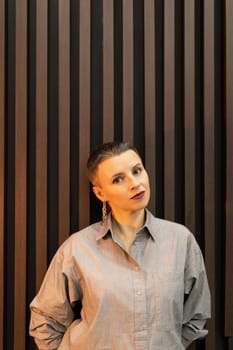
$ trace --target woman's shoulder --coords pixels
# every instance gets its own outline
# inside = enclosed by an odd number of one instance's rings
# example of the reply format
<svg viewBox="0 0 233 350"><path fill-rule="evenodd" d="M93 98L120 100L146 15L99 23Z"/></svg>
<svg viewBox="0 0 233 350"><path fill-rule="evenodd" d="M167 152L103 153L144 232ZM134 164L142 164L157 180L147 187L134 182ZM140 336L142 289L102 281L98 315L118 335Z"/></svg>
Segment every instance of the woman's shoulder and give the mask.
<svg viewBox="0 0 233 350"><path fill-rule="evenodd" d="M97 240L98 236L103 232L103 226L102 222L97 222L75 232L70 234L70 235L58 248L53 257L51 263L51 267L55 264L59 264L63 266L68 266L74 258L76 259L81 259L85 256L89 254L94 254L98 249L98 245Z"/></svg>
<svg viewBox="0 0 233 350"><path fill-rule="evenodd" d="M102 222L103 221L99 221L99 222L94 223L87 226L71 234L66 240L63 244L64 246L75 243L79 241L88 241L93 240L95 241L98 236L104 229Z"/></svg>
<svg viewBox="0 0 233 350"><path fill-rule="evenodd" d="M160 218L150 213L149 216L148 224L148 228L151 233L153 233L153 237L162 243L163 242L165 243L173 241L172 242L176 241L177 243L179 242L186 247L190 245L196 245L196 240L194 235L191 231L186 225L170 220L164 218Z"/></svg>
<svg viewBox="0 0 233 350"><path fill-rule="evenodd" d="M186 247L188 249L194 249L194 251L199 252L200 248L198 244L194 233L185 225L181 223L176 222L161 218L154 217L153 219L154 223L154 227L156 227L156 230L159 240L164 241L175 240Z"/></svg>
<svg viewBox="0 0 233 350"><path fill-rule="evenodd" d="M104 228L101 221L90 225L75 232L70 234L70 235L58 248L54 256L56 260L61 262L70 260L74 256L82 256L86 252L95 251L97 247L97 238Z"/></svg>
<svg viewBox="0 0 233 350"><path fill-rule="evenodd" d="M150 213L149 214L150 216L149 225L157 231L160 232L164 233L164 232L180 234L190 236L188 235L192 235L192 233L187 226L181 223L176 222L165 218L160 218Z"/></svg>

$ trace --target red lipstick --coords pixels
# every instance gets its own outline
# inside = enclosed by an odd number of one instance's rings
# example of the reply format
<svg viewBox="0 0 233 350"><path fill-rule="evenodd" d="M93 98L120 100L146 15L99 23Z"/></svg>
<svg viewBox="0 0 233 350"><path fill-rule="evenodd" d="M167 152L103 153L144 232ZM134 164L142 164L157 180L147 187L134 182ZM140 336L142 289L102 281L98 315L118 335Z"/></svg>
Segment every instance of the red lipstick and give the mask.
<svg viewBox="0 0 233 350"><path fill-rule="evenodd" d="M142 191L138 193L132 197L130 198L136 200L138 199L142 199L144 197L145 191Z"/></svg>

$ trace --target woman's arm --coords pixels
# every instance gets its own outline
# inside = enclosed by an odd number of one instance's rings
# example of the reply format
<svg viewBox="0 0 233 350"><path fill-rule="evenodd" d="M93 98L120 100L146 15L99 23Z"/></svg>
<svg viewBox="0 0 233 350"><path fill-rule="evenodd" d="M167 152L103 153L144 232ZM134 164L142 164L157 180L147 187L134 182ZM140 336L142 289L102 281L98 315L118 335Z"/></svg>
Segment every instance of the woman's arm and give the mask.
<svg viewBox="0 0 233 350"><path fill-rule="evenodd" d="M45 314L41 313L41 310L31 306L31 315L30 330L30 334L34 339L38 349L44 349L53 350L58 349L61 342L66 329L65 325L60 324L54 319Z"/></svg>
<svg viewBox="0 0 233 350"><path fill-rule="evenodd" d="M30 306L31 311L30 334L34 339L39 349L44 349L53 350L58 349L59 345L61 342L64 334L74 318L74 313L73 306L75 306L74 301L79 297L77 294L77 283L79 282L74 280L67 270L67 266L64 262L63 254L59 250L53 259L46 274L41 287L38 293L31 303Z"/></svg>
<svg viewBox="0 0 233 350"><path fill-rule="evenodd" d="M194 341L207 335L208 331L204 328L207 320L210 318L210 307L211 301L209 288L203 258L200 249L192 235L188 245L187 253L185 271L185 298L183 318L182 340L185 347L186 348Z"/></svg>

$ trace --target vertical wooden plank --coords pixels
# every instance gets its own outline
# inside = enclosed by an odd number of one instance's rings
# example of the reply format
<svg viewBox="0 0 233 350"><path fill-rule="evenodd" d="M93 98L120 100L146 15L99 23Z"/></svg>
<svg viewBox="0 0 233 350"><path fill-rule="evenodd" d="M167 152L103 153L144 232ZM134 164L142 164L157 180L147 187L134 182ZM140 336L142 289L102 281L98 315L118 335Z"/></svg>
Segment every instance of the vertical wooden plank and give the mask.
<svg viewBox="0 0 233 350"><path fill-rule="evenodd" d="M91 12L90 5L91 7L90 0L80 0L80 58L79 99L80 103L79 118L79 228L82 228L89 224L90 210L89 187L86 174L86 163L90 150L90 16Z"/></svg>
<svg viewBox="0 0 233 350"><path fill-rule="evenodd" d="M59 156L58 193L58 205L59 245L69 236L70 228L70 221L69 217L70 207L70 183L69 179L70 173L70 105L69 101L70 95L70 32L70 2L66 0L59 0L58 6L59 18L58 38L59 42L59 56L58 60L59 64L59 151L58 158Z"/></svg>
<svg viewBox="0 0 233 350"><path fill-rule="evenodd" d="M5 195L4 190L4 185L5 181L4 176L4 160L5 156L4 137L5 125L4 121L5 107L5 94L4 90L5 86L5 32L5 5L4 0L0 0L0 303L1 307L0 314L0 349L3 349L3 345L4 311L4 257L4 199Z"/></svg>
<svg viewBox="0 0 233 350"><path fill-rule="evenodd" d="M195 188L195 0L192 0L184 2L184 114L185 136L185 150L184 148L185 156L185 225L195 234L196 229L195 220L195 205L196 201ZM196 349L196 344L192 343L190 350Z"/></svg>
<svg viewBox="0 0 233 350"><path fill-rule="evenodd" d="M145 73L145 164L148 171L150 175L151 183L150 182L151 190L151 197L149 205L150 210L155 213L155 180L156 176L155 171L155 165L156 161L155 156L155 141L156 137L155 122L155 23L154 12L155 14L154 1L152 0L145 0L144 5L144 57L145 63L144 67Z"/></svg>
<svg viewBox="0 0 233 350"><path fill-rule="evenodd" d="M185 222L191 231L195 233L195 204L196 200L195 191L195 0L191 0L184 3L184 112L185 134Z"/></svg>
<svg viewBox="0 0 233 350"><path fill-rule="evenodd" d="M164 194L165 198L164 201L165 209L164 207L165 218L171 220L175 220L175 90L174 92L175 84L175 15L175 7L174 9L175 2L171 0L165 0L164 3L164 187Z"/></svg>
<svg viewBox="0 0 233 350"><path fill-rule="evenodd" d="M133 143L133 135L134 103L134 96L133 61L134 63L133 57L134 53L133 42L133 0L123 0L122 4L123 18L123 139L128 142Z"/></svg>
<svg viewBox="0 0 233 350"><path fill-rule="evenodd" d="M113 25L113 0L103 0L103 141L106 142L114 140L114 57L113 46L114 42Z"/></svg>
<svg viewBox="0 0 233 350"><path fill-rule="evenodd" d="M15 113L15 274L14 278L15 282L14 301L14 350L25 350L26 314L25 316L26 304L26 234L27 228L26 211L27 204L26 200L27 192L27 0L18 0L16 3L16 78Z"/></svg>
<svg viewBox="0 0 233 350"><path fill-rule="evenodd" d="M48 21L48 7L47 0L37 0L36 7L36 152L36 210L36 289L38 290L41 284L45 272L47 268L47 121L47 108L48 104L47 97L47 43Z"/></svg>
<svg viewBox="0 0 233 350"><path fill-rule="evenodd" d="M226 249L225 284L225 336L229 336L233 337L233 321L232 323L233 315L233 275L232 271L233 261L233 234L232 236L233 228L233 158L232 154L233 146L233 74L233 39L232 35L233 29L233 24L232 20L233 16L233 4L231 0L226 0L225 8L226 18L226 73L225 71L226 77Z"/></svg>
<svg viewBox="0 0 233 350"><path fill-rule="evenodd" d="M211 291L212 297L212 317L208 324L209 334L206 341L207 350L215 350L216 346L215 335L216 335L215 324L215 246L215 166L215 140L214 136L215 130L215 123L214 118L215 114L214 105L214 88L215 84L214 77L214 0L205 0L204 3L204 169L205 175L204 179L205 195L204 205L205 213L205 255L206 267Z"/></svg>

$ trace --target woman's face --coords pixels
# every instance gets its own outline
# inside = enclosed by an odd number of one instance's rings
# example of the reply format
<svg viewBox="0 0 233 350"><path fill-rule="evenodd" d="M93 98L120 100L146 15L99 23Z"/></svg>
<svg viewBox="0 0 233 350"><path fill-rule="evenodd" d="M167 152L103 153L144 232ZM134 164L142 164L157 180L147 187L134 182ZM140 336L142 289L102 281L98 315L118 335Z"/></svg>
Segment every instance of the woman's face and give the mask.
<svg viewBox="0 0 233 350"><path fill-rule="evenodd" d="M107 201L112 210L113 214L122 211L134 212L144 208L147 206L150 196L150 190L148 174L147 173L138 154L132 150L128 150L118 155L110 157L99 164L96 175L95 181L97 185L92 188L97 197L102 201Z"/></svg>

